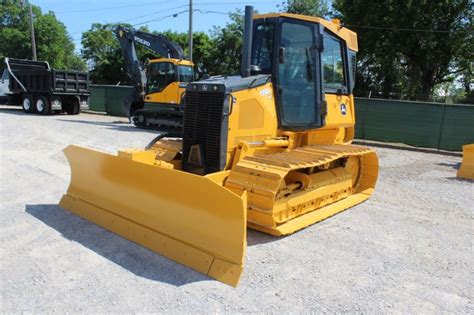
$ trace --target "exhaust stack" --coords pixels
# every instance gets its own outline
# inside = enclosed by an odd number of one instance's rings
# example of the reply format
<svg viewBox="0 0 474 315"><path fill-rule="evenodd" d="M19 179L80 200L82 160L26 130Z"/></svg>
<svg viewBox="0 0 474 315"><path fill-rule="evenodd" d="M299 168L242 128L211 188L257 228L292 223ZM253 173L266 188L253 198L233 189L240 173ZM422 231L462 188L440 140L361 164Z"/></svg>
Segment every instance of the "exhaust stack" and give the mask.
<svg viewBox="0 0 474 315"><path fill-rule="evenodd" d="M253 31L252 33L253 23L253 16L254 10L253 6L245 6L244 34L243 43L242 65L241 70L241 74L244 78L250 76L251 72L251 49L253 37Z"/></svg>

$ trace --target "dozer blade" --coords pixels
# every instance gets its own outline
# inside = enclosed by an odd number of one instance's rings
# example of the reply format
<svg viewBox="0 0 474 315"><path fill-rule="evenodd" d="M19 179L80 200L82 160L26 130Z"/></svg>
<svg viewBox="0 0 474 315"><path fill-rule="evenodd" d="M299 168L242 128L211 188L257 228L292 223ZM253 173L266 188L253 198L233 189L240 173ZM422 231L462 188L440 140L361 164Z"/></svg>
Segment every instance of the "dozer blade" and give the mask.
<svg viewBox="0 0 474 315"><path fill-rule="evenodd" d="M134 161L125 157L111 155L76 146L68 146L64 151L69 161L71 169L71 182L66 195L61 199L60 206L88 220L121 236L217 280L236 287L242 271L246 245L246 195L240 197L208 178L170 169Z"/></svg>
<svg viewBox="0 0 474 315"><path fill-rule="evenodd" d="M463 158L461 166L459 170L458 171L457 176L462 178L469 179L474 179L474 144L470 144L468 145L464 145L463 148Z"/></svg>

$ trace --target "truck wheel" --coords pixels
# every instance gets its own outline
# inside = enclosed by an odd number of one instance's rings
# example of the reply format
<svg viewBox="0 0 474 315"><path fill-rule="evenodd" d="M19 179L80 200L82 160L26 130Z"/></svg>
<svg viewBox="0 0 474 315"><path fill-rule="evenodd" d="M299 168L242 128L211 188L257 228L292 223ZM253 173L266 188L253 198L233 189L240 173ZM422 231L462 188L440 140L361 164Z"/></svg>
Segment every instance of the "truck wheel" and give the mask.
<svg viewBox="0 0 474 315"><path fill-rule="evenodd" d="M33 113L35 112L34 99L32 95L29 95L27 94L23 96L22 103L22 107L24 112L27 113Z"/></svg>
<svg viewBox="0 0 474 315"><path fill-rule="evenodd" d="M66 110L67 114L72 115L76 115L80 113L80 104L78 99L76 97L71 103L70 102L66 108Z"/></svg>
<svg viewBox="0 0 474 315"><path fill-rule="evenodd" d="M35 106L36 104L36 110L39 114L43 115L47 115L51 114L51 103L48 98L43 96L39 96L36 100Z"/></svg>

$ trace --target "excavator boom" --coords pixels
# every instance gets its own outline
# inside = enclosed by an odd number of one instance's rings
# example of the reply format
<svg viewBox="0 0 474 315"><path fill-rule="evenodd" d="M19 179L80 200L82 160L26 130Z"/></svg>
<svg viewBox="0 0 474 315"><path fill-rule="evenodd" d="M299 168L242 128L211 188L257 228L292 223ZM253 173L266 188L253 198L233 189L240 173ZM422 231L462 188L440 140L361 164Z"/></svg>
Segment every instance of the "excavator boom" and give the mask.
<svg viewBox="0 0 474 315"><path fill-rule="evenodd" d="M157 54L167 58L180 59L178 60L184 59L184 53L182 48L175 43L168 40L165 36L158 34L153 34L121 26L120 26L115 29L116 36L119 42L126 66L127 72L132 80L132 82L139 93L143 93L147 82L144 68L142 66L138 58L135 45L137 44L149 50L155 54Z"/></svg>

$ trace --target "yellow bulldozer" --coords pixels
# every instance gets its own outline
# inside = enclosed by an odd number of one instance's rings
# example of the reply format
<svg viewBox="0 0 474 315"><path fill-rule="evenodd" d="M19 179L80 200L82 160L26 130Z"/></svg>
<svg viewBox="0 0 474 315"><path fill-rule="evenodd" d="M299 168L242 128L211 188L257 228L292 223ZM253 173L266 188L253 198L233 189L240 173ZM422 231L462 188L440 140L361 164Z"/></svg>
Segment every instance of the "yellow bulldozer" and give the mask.
<svg viewBox="0 0 474 315"><path fill-rule="evenodd" d="M354 135L355 113L353 96L355 57L358 48L356 34L340 25L320 18L283 13L253 16L253 7L246 7L242 69L241 75L216 77L188 84L186 88L182 139L156 137L145 149L121 149L116 156L72 145L64 149L71 167L71 182L68 190L60 202L60 206L98 225L219 281L236 287L242 273L245 253L247 227L277 236L290 234L362 202L373 193L378 175L378 156L369 148L351 145Z"/></svg>

